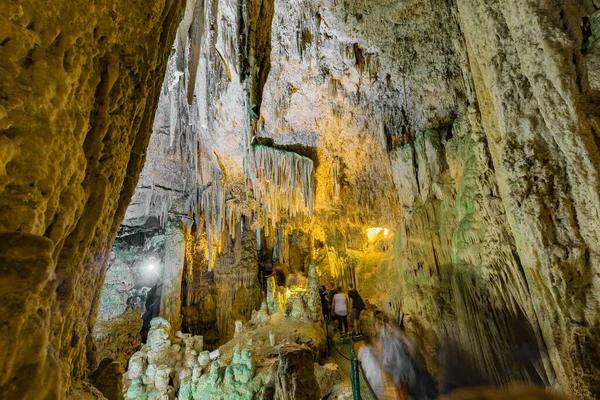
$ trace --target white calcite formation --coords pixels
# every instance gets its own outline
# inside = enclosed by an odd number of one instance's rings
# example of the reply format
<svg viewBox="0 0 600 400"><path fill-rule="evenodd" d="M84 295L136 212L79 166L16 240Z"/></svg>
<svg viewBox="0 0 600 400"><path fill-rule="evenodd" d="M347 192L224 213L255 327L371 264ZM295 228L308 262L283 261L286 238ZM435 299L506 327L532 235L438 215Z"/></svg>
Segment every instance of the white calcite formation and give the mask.
<svg viewBox="0 0 600 400"><path fill-rule="evenodd" d="M313 163L311 159L292 152L284 151L261 145L250 147L244 163L246 176L251 182L253 191L258 207L262 207L265 213L264 218L277 222L282 214L291 218L305 215L312 217L314 202L314 190Z"/></svg>
<svg viewBox="0 0 600 400"><path fill-rule="evenodd" d="M134 354L129 363L129 368L125 375L124 395L127 400L169 400L176 399L181 400L246 399L251 400L260 388L260 383L254 379L254 367L250 351L240 351L236 348L230 365L223 368L219 359L212 361L208 351L203 351L203 337L177 333L176 337L171 337L171 328L168 322L160 317L152 320L147 344Z"/></svg>
<svg viewBox="0 0 600 400"><path fill-rule="evenodd" d="M252 317L251 315L250 323L253 325L259 326L263 326L269 321L270 317L268 312L268 308L266 302L262 302L260 309L257 312L256 310L252 312Z"/></svg>
<svg viewBox="0 0 600 400"><path fill-rule="evenodd" d="M322 320L322 313L317 281L315 264L310 264L308 278L305 286L301 285L295 285L290 288L277 286L274 277L270 277L267 282L267 300L262 304L261 309L257 312L253 312L251 322L259 325L264 323L266 312L272 313L282 312L284 316L299 319L308 319L317 322Z"/></svg>
<svg viewBox="0 0 600 400"><path fill-rule="evenodd" d="M299 291L288 291L288 294L286 302L283 308L283 314L284 316L296 319L307 319L316 322L322 321L322 313L320 299L318 291L318 283L316 277L316 269L313 263L311 264L309 270L309 276L307 280L306 287Z"/></svg>
<svg viewBox="0 0 600 400"><path fill-rule="evenodd" d="M285 302L285 289L277 286L274 277L270 277L267 281L267 308L270 313L274 313L279 312L283 310L283 306Z"/></svg>

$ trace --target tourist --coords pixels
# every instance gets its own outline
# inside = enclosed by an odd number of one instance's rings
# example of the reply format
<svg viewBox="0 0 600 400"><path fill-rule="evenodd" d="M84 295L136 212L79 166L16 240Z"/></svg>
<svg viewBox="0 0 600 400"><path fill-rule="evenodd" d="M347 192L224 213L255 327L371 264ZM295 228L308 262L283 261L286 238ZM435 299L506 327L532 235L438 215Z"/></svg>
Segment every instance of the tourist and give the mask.
<svg viewBox="0 0 600 400"><path fill-rule="evenodd" d="M298 272L289 274L287 279L286 282L286 286L290 287L291 286L306 286L307 282L307 278L305 274L301 271Z"/></svg>
<svg viewBox="0 0 600 400"><path fill-rule="evenodd" d="M343 292L342 287L338 286L336 291L338 292L333 296L333 300L332 309L334 314L334 318L339 321L338 329L342 330L343 326L343 332L346 333L348 332L348 318L347 320L348 312L349 300L347 295Z"/></svg>
<svg viewBox="0 0 600 400"><path fill-rule="evenodd" d="M352 323L352 336L357 337L362 336L362 333L360 321L360 316L361 312L365 309L365 304L362 298L356 289L351 284L349 289L348 296L350 300L350 306L351 312L350 316Z"/></svg>
<svg viewBox="0 0 600 400"><path fill-rule="evenodd" d="M322 309L322 312L325 319L328 320L330 315L330 306L328 298L327 293L326 287L323 285L319 288L319 292Z"/></svg>
<svg viewBox="0 0 600 400"><path fill-rule="evenodd" d="M398 327L393 326L384 321L377 326L382 364L385 371L391 376L396 393L396 399L405 399L408 397L415 399L434 399L437 395L436 385L433 379L417 359L417 352L414 344L405 337Z"/></svg>
<svg viewBox="0 0 600 400"><path fill-rule="evenodd" d="M283 270L279 267L275 267L269 277L274 277L276 285L279 286L285 286L286 284L286 276Z"/></svg>
<svg viewBox="0 0 600 400"><path fill-rule="evenodd" d="M329 285L329 290L327 295L328 297L329 304L332 305L333 303L333 296L338 293L337 292L335 288L335 284L334 282L330 282Z"/></svg>

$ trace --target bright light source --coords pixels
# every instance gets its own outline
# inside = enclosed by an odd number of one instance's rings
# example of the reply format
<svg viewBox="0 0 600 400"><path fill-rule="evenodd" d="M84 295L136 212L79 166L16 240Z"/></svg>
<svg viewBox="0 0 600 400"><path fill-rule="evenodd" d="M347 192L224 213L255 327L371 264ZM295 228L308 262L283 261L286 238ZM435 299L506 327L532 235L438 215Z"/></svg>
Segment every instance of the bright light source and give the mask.
<svg viewBox="0 0 600 400"><path fill-rule="evenodd" d="M157 258L151 257L144 262L142 266L144 271L148 274L152 273L153 274L160 269L160 262Z"/></svg>
<svg viewBox="0 0 600 400"><path fill-rule="evenodd" d="M379 234L383 234L383 236L387 236L389 234L389 230L386 228L377 227L373 228L368 228L367 231L367 236L369 241L371 242L378 238Z"/></svg>

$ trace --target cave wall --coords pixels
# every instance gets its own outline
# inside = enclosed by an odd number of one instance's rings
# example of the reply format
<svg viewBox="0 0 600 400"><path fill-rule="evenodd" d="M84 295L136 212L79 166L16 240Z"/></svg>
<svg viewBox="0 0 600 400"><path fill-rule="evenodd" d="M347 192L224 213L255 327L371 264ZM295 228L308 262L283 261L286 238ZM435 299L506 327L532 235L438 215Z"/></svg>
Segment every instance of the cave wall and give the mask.
<svg viewBox="0 0 600 400"><path fill-rule="evenodd" d="M97 363L91 336L98 309L101 288L111 244L134 190L144 159L167 59L181 13L182 1L160 0L142 4L113 1L88 2L78 1L35 1L5 2L0 5L2 96L0 103L0 216L2 280L2 313L0 392L2 398L63 398Z"/></svg>
<svg viewBox="0 0 600 400"><path fill-rule="evenodd" d="M552 380L579 397L598 397L597 373L598 344L594 338L598 328L598 248L597 179L598 163L597 126L598 122L596 93L590 85L583 52L584 18L598 8L590 2L566 2L560 7L544 3L534 5L521 2L499 3L459 2L458 7L465 36L473 79L481 114L481 119L506 215L506 225L512 235L528 288L526 296L533 304L534 314L529 316L539 327L550 358ZM502 43L492 39L492 35L480 36L485 29L508 38Z"/></svg>
<svg viewBox="0 0 600 400"><path fill-rule="evenodd" d="M457 351L472 365L480 383L503 384L523 380L554 387L581 399L598 396L598 288L597 248L597 5L592 2L485 2L476 0L391 2L389 0L190 2L180 28L157 119L165 122L162 134L175 155L179 149L200 149L198 160L188 150L180 150L185 182L191 182L189 171L196 170L198 187L183 189L188 212L195 214L196 234L187 236L184 286L188 285L186 323L214 332L221 296L230 304L231 294L216 289L217 273L201 273L197 269L238 265L230 250L240 244L230 237L243 214L253 230L263 229L260 239L287 268L289 243L277 244L278 232L300 230L311 237L311 259L316 263L322 282L355 283L367 299L419 339L428 367L451 385L460 377L453 377L443 356ZM275 230L264 226L256 205L245 195L244 156L251 142L296 152L313 160L316 186L314 215L310 222L280 221ZM374 227L388 228L390 235L369 240L365 231Z"/></svg>

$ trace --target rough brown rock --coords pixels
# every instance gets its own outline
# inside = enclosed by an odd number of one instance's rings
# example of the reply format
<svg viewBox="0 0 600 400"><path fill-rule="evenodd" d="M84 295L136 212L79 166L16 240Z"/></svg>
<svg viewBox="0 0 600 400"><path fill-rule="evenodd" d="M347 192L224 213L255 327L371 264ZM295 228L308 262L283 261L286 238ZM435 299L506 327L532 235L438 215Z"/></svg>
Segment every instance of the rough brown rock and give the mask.
<svg viewBox="0 0 600 400"><path fill-rule="evenodd" d="M313 354L309 348L304 346L290 345L279 348L279 361L276 372L275 381L275 398L285 400L300 399L298 400L319 398L319 386L315 376L313 362Z"/></svg>
<svg viewBox="0 0 600 400"><path fill-rule="evenodd" d="M125 367L129 359L137 350L141 343L141 337L140 332L142 328L142 320L139 308L134 308L128 310L118 317L107 320L97 320L94 327L94 338L99 360L108 359L112 359L119 362Z"/></svg>
<svg viewBox="0 0 600 400"><path fill-rule="evenodd" d="M105 358L100 363L97 369L91 374L89 378L93 385L109 400L121 400L123 397L123 381L122 377L125 371L121 362L109 358Z"/></svg>
<svg viewBox="0 0 600 400"><path fill-rule="evenodd" d="M26 308L16 314L2 338L2 348L12 352L1 360L3 367L0 377L0 398L63 398L74 382L85 377L89 366L96 364L91 338L108 251L136 184L143 162L167 59L183 2L174 0L133 3L113 1L58 1L50 2L29 0L17 2L3 2L0 6L0 63L2 96L0 100L0 166L0 230L3 234L1 258L11 260L3 263L3 282L13 281L4 296ZM1 314L13 313L12 302L2 301Z"/></svg>

